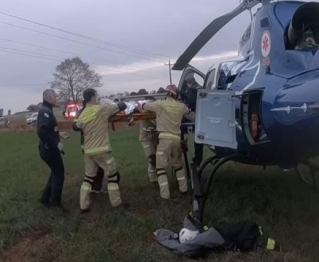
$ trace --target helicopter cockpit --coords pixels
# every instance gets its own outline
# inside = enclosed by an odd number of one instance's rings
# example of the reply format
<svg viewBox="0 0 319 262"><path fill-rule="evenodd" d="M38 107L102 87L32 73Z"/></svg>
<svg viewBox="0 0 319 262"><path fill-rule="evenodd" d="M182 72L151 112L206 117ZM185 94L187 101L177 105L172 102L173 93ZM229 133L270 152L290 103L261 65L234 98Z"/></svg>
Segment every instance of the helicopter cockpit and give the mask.
<svg viewBox="0 0 319 262"><path fill-rule="evenodd" d="M306 6L300 6L297 10L295 9L289 10L285 9L285 17L280 14L284 11L279 9L284 8L282 7L278 6L276 10L276 15L280 21L286 20L289 13L291 18L288 26L286 26L285 35L286 49L294 50L298 50L302 51L312 49L317 49L319 46L319 17L318 15L319 11L318 4L314 3Z"/></svg>
<svg viewBox="0 0 319 262"><path fill-rule="evenodd" d="M301 50L310 49L314 48L319 47L319 24L316 25L312 24L314 25L304 26L303 30L301 37L299 38L295 47L295 50Z"/></svg>
<svg viewBox="0 0 319 262"><path fill-rule="evenodd" d="M237 60L235 61L227 61L221 62L211 67L206 77L205 83L204 84L204 88L207 89L212 89L225 90L229 89L234 79L237 75L240 70L245 64L245 60Z"/></svg>

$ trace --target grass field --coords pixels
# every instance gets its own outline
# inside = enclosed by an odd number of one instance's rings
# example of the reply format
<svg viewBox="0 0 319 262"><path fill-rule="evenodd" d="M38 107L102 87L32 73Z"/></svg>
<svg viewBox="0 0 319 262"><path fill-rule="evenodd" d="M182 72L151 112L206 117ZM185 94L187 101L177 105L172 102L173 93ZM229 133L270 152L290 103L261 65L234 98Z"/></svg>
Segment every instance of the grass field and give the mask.
<svg viewBox="0 0 319 262"><path fill-rule="evenodd" d="M111 208L107 195L99 195L95 197L92 212L81 217L78 213L79 188L83 177L83 163L79 143L79 134L71 133L71 138L64 143L66 153L64 160L66 171L63 199L70 213L64 214L57 210L44 208L37 202L48 177L49 169L39 160L37 149L37 139L35 133L14 133L4 132L0 133L0 177L1 181L0 200L0 261L30 262L51 261L67 262L102 261L188 261L159 246L156 242L153 233L156 229L165 228L178 231L182 225L183 218L189 210L191 202L191 194L183 197L178 191L176 180L171 178L172 201L163 203L159 197L158 188L149 184L146 171L147 163L138 140L138 130L122 130L111 132L111 140L115 155L122 174L121 187L123 201L129 204L129 207L117 210ZM308 185L300 182L294 172L284 173L276 168L268 168L264 171L260 168L228 163L220 172L210 199L214 198L214 207L209 201L205 219L209 226L225 226L245 220L251 220L263 226L266 232L282 246L282 252L264 252L247 254L231 253L209 256L205 261L231 262L244 261L319 261L319 193L315 193Z"/></svg>

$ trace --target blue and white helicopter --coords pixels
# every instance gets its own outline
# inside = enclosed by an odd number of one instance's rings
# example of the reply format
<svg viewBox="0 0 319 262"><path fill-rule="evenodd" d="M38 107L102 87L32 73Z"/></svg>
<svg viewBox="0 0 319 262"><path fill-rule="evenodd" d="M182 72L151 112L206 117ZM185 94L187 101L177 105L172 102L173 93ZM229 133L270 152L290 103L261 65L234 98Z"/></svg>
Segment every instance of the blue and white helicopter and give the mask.
<svg viewBox="0 0 319 262"><path fill-rule="evenodd" d="M316 186L315 171L319 169L313 160L319 153L319 2L255 0L244 0L235 10L216 19L204 29L175 63L173 70L184 70L179 85L182 95L186 86L187 79L192 79L195 75L203 79L203 85L197 91L195 126L195 142L209 146L215 154L203 163L198 170L193 167L191 176L194 193L192 216L201 225L206 198L215 173L227 160L251 165L270 166L278 166L285 170L294 168L300 176L304 178L303 171L311 175L311 183ZM226 24L245 10L250 10L258 4L262 5L252 17L251 22L241 39L239 53L242 58L235 61L220 62L211 67L206 74L189 65L190 61L207 42ZM203 170L209 163L213 163L213 169L203 193L201 189L199 179Z"/></svg>

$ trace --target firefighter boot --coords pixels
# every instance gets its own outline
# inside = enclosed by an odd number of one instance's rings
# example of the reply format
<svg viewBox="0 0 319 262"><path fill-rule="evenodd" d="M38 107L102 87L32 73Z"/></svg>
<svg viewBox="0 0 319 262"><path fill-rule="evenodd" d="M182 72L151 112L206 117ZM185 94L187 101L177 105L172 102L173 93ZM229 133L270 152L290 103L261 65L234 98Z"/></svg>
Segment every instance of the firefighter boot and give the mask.
<svg viewBox="0 0 319 262"><path fill-rule="evenodd" d="M156 172L156 168L154 168L154 166L150 163L149 162L148 169L148 174L150 182L151 183L156 183L157 181Z"/></svg>
<svg viewBox="0 0 319 262"><path fill-rule="evenodd" d="M166 174L166 171L162 169L158 169L157 171L158 185L159 183L160 193L161 198L166 199L170 199L170 191L169 189L168 178Z"/></svg>
<svg viewBox="0 0 319 262"><path fill-rule="evenodd" d="M109 176L107 189L108 188L109 197L111 204L113 207L117 207L121 205L122 203L121 197L120 190L119 186L120 176L119 172L116 172L116 173L110 176Z"/></svg>
<svg viewBox="0 0 319 262"><path fill-rule="evenodd" d="M156 157L153 153L152 156L151 154L149 158L148 173L149 179L151 183L155 183L157 182L156 169Z"/></svg>
<svg viewBox="0 0 319 262"><path fill-rule="evenodd" d="M185 193L188 191L188 185L187 180L184 169L182 166L181 168L179 168L175 170L176 174L177 182L178 180L179 188L180 192Z"/></svg>
<svg viewBox="0 0 319 262"><path fill-rule="evenodd" d="M81 186L80 191L80 207L81 211L86 211L88 210L91 203L90 194L92 187L93 179L89 177L86 176Z"/></svg>

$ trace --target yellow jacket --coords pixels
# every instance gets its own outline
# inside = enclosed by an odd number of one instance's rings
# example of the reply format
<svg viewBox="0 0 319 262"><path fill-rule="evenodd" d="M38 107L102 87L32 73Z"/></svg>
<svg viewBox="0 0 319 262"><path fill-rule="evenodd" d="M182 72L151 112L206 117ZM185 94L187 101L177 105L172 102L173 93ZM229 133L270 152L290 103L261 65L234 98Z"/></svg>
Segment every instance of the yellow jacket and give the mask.
<svg viewBox="0 0 319 262"><path fill-rule="evenodd" d="M119 112L119 108L117 104L107 105L97 105L87 104L86 107L78 118L77 125L80 129L81 128L84 134L84 153L88 155L94 155L106 152L110 152L112 149L109 141L108 128L108 121L111 116Z"/></svg>
<svg viewBox="0 0 319 262"><path fill-rule="evenodd" d="M156 126L159 133L159 138L165 138L180 139L181 131L180 129L183 116L189 114L190 110L186 105L169 97L165 100L158 100L154 102L144 104L143 109L148 111L152 111L156 113Z"/></svg>

